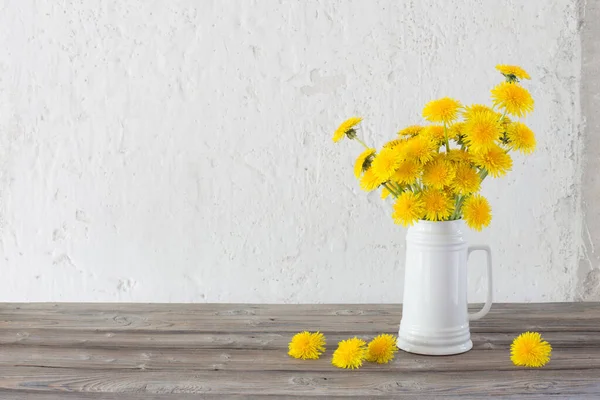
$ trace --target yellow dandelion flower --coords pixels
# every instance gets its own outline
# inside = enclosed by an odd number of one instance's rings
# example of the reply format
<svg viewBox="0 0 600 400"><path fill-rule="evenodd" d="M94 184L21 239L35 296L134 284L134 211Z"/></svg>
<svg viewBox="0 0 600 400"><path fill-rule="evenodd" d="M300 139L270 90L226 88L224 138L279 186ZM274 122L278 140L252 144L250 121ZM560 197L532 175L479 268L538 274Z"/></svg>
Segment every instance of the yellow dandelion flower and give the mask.
<svg viewBox="0 0 600 400"><path fill-rule="evenodd" d="M458 149L451 149L447 154L447 159L452 162L457 163L470 163L471 159L471 156L467 151Z"/></svg>
<svg viewBox="0 0 600 400"><path fill-rule="evenodd" d="M535 136L532 130L524 124L520 122L517 122L510 125L507 132L507 136L510 145L512 149L520 151L525 154L528 154L534 151L536 146L536 141Z"/></svg>
<svg viewBox="0 0 600 400"><path fill-rule="evenodd" d="M405 143L407 144L403 146L399 153L401 157L406 160L413 160L423 164L427 162L432 160L434 155L437 148L435 143L428 138L420 136L416 136Z"/></svg>
<svg viewBox="0 0 600 400"><path fill-rule="evenodd" d="M338 127L334 133L333 137L333 141L336 142L340 141L343 137L349 133L354 133L354 127L362 121L362 118L358 117L352 117L345 121Z"/></svg>
<svg viewBox="0 0 600 400"><path fill-rule="evenodd" d="M362 190L367 191L372 191L376 189L381 185L382 181L378 179L376 175L373 172L372 167L364 173L360 179L360 186Z"/></svg>
<svg viewBox="0 0 600 400"><path fill-rule="evenodd" d="M402 184L411 184L415 183L421 171L421 167L419 163L411 160L402 160L392 178L396 182Z"/></svg>
<svg viewBox="0 0 600 400"><path fill-rule="evenodd" d="M506 151L497 145L494 145L485 151L474 153L472 156L472 160L475 165L488 171L489 174L494 177L499 177L505 175L512 167L512 158L508 155Z"/></svg>
<svg viewBox="0 0 600 400"><path fill-rule="evenodd" d="M366 356L366 342L356 337L339 342L338 347L333 354L332 361L333 365L339 368L344 368L355 369L361 367Z"/></svg>
<svg viewBox="0 0 600 400"><path fill-rule="evenodd" d="M307 359L318 359L325 350L325 338L323 334L319 332L312 333L307 331L303 331L294 335L288 346L289 350L288 354L294 358L306 360Z"/></svg>
<svg viewBox="0 0 600 400"><path fill-rule="evenodd" d="M362 152L356 160L354 167L354 174L356 178L359 178L363 171L367 170L369 168L373 158L372 156L375 154L376 150L374 149L367 149Z"/></svg>
<svg viewBox="0 0 600 400"><path fill-rule="evenodd" d="M481 231L483 227L489 226L492 218L490 205L486 198L480 195L473 195L466 199L463 204L462 209L463 218L469 227L478 231Z"/></svg>
<svg viewBox="0 0 600 400"><path fill-rule="evenodd" d="M523 87L516 83L502 82L491 90L493 104L513 116L522 117L528 113L533 111L534 107L534 101L529 92Z"/></svg>
<svg viewBox="0 0 600 400"><path fill-rule="evenodd" d="M457 118L460 108L462 107L460 102L451 98L446 97L437 100L431 101L423 108L423 117L431 122L449 123Z"/></svg>
<svg viewBox="0 0 600 400"><path fill-rule="evenodd" d="M367 361L374 362L381 364L386 364L390 362L394 358L395 354L398 350L396 343L396 339L393 335L387 334L380 334L370 341L367 348L367 355L366 357Z"/></svg>
<svg viewBox="0 0 600 400"><path fill-rule="evenodd" d="M416 136L420 133L423 128L422 126L418 125L412 125L401 130L397 133L399 136L408 137L412 137Z"/></svg>
<svg viewBox="0 0 600 400"><path fill-rule="evenodd" d="M515 366L537 367L541 367L545 365L550 361L552 348L550 344L542 338L540 334L536 332L525 332L515 338L511 345L511 360Z"/></svg>
<svg viewBox="0 0 600 400"><path fill-rule="evenodd" d="M435 143L443 143L445 140L445 136L446 134L443 126L439 125L430 125L432 126L427 126L423 128L421 135L430 139Z"/></svg>
<svg viewBox="0 0 600 400"><path fill-rule="evenodd" d="M383 145L383 148L388 148L393 149L398 146L406 142L406 140L404 139L396 139L389 141Z"/></svg>
<svg viewBox="0 0 600 400"><path fill-rule="evenodd" d="M451 184L454 178L455 172L452 164L444 158L440 157L438 159L425 165L422 178L425 185L436 189L441 189Z"/></svg>
<svg viewBox="0 0 600 400"><path fill-rule="evenodd" d="M449 218L453 211L454 206L451 197L442 191L434 189L428 189L423 191L421 196L425 213L425 218L430 221L437 221L446 220Z"/></svg>
<svg viewBox="0 0 600 400"><path fill-rule="evenodd" d="M514 80L514 78L521 79L531 79L529 74L525 70L519 66L507 65L501 64L496 66L496 69L506 77L510 79Z"/></svg>
<svg viewBox="0 0 600 400"><path fill-rule="evenodd" d="M466 120L467 119L471 118L473 115L478 113L485 112L494 113L494 111L489 107L485 105L479 104L474 104L472 105L464 107L463 116Z"/></svg>
<svg viewBox="0 0 600 400"><path fill-rule="evenodd" d="M499 139L501 132L501 125L498 117L495 113L485 112L480 112L472 115L470 119L468 119L465 125L465 141L469 147L471 149L476 152L486 150L495 145L495 141Z"/></svg>
<svg viewBox="0 0 600 400"><path fill-rule="evenodd" d="M412 225L424 216L424 205L420 198L419 194L408 191L404 191L397 199L393 207L392 217L395 223L405 226Z"/></svg>
<svg viewBox="0 0 600 400"><path fill-rule="evenodd" d="M481 180L479 175L475 169L471 167L470 163L460 163L456 166L454 179L451 185L452 189L455 193L463 195L470 194L476 192L480 190L480 186Z"/></svg>
<svg viewBox="0 0 600 400"><path fill-rule="evenodd" d="M388 181L395 172L401 160L396 152L391 149L387 148L383 148L375 157L371 164L371 168L370 168L378 179L382 182Z"/></svg>
<svg viewBox="0 0 600 400"><path fill-rule="evenodd" d="M455 140L459 140L460 137L464 135L465 127L465 122L457 122L449 126L447 131L448 139Z"/></svg>

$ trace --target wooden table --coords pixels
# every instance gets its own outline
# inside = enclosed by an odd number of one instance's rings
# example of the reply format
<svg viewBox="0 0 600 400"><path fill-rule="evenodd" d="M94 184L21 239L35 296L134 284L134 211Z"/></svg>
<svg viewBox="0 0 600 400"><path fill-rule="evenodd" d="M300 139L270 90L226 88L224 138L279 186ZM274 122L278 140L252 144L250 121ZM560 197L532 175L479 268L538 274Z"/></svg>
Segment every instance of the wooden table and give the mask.
<svg viewBox="0 0 600 400"><path fill-rule="evenodd" d="M421 356L400 352L390 365L367 364L359 370L340 370L331 365L331 355L338 341L355 335L367 339L379 333L396 333L401 315L401 305L259 305L227 304L0 304L0 400L136 399L292 399L304 397L323 397L331 399L367 398L441 398L480 399L490 396L519 399L600 399L600 303L516 304L495 305L487 317L471 325L474 350L462 355L445 357ZM509 359L509 346L515 335L527 330L539 331L554 347L551 363L541 369L514 368ZM287 356L287 344L293 333L304 330L322 330L328 338L327 352L317 361L295 360Z"/></svg>

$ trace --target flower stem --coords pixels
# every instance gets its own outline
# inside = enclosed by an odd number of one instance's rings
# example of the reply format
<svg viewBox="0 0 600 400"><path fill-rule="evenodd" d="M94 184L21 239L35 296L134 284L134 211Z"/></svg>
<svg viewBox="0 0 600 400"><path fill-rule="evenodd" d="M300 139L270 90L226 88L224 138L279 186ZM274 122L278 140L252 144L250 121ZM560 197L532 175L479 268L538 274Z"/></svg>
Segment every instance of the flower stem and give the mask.
<svg viewBox="0 0 600 400"><path fill-rule="evenodd" d="M384 182L383 185L395 198L398 198L399 196L399 194L391 187L390 182Z"/></svg>
<svg viewBox="0 0 600 400"><path fill-rule="evenodd" d="M449 153L450 150L448 136L447 131L447 127L445 122L444 124L444 129L445 141L446 153Z"/></svg>
<svg viewBox="0 0 600 400"><path fill-rule="evenodd" d="M353 138L365 147L365 149L369 149L369 148L361 139L356 136L357 137Z"/></svg>

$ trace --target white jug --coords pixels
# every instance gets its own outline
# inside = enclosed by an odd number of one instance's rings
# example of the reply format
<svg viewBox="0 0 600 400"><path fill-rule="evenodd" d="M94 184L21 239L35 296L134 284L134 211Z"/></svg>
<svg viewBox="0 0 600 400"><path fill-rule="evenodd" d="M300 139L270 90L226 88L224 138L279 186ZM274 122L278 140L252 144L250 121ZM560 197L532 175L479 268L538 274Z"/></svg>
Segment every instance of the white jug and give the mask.
<svg viewBox="0 0 600 400"><path fill-rule="evenodd" d="M470 338L469 321L480 319L489 312L492 302L492 274L491 251L489 246L468 246L463 237L462 231L464 224L462 220L437 222L427 221L420 221L408 229L406 255L403 308L397 344L400 349L413 353L429 355L446 355L463 353L471 349L473 345ZM487 297L483 309L473 314L468 314L467 293L467 262L470 252L481 250L487 252Z"/></svg>

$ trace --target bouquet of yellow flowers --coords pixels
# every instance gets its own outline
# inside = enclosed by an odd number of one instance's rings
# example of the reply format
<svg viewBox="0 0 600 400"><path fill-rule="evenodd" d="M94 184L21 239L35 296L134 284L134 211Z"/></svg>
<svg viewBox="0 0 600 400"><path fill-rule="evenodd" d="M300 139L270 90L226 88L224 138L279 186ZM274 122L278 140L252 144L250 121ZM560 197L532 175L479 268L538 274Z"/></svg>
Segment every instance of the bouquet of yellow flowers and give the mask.
<svg viewBox="0 0 600 400"><path fill-rule="evenodd" d="M506 79L491 90L492 107L479 104L464 106L458 101L447 97L429 102L423 109L423 116L431 125L413 125L400 130L397 138L388 142L379 150L367 146L358 136L358 125L363 118L353 117L342 123L334 133L333 141L337 142L346 137L362 144L366 148L355 161L354 174L360 181L360 187L367 192L381 188L382 199L392 195L395 199L392 216L396 223L408 226L419 220L445 221L463 218L469 227L478 230L489 225L491 218L491 208L487 199L479 194L482 182L488 175L495 178L505 175L512 167L511 151L519 151L527 155L535 149L536 141L533 131L523 123L512 119L523 117L533 111L534 103L532 96L519 82L523 79L530 79L529 73L517 66L500 65L496 67Z"/></svg>

